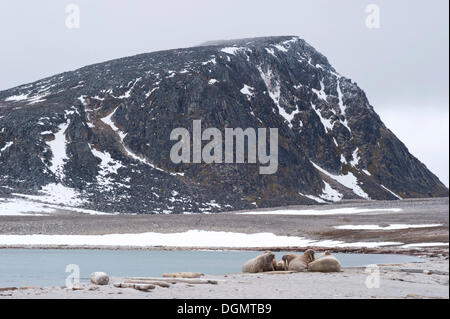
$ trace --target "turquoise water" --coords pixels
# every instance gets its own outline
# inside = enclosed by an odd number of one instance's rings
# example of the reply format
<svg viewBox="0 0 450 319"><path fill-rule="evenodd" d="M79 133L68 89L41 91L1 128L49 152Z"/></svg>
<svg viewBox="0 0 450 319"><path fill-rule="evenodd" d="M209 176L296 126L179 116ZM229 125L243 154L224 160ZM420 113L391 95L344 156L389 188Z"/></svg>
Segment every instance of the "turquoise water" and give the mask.
<svg viewBox="0 0 450 319"><path fill-rule="evenodd" d="M241 272L241 267L247 260L260 254L262 252L248 251L157 251L135 250L73 250L43 249L0 249L0 287L21 286L64 286L66 278L69 274L65 272L67 264L75 264L79 266L82 282L87 281L91 273L95 271L103 271L112 276L159 276L167 272L200 272L211 275ZM364 266L369 264L398 263L420 261L419 258L401 255L361 254L339 254L334 254L341 262L344 267L359 266ZM278 261L287 252L275 253Z"/></svg>

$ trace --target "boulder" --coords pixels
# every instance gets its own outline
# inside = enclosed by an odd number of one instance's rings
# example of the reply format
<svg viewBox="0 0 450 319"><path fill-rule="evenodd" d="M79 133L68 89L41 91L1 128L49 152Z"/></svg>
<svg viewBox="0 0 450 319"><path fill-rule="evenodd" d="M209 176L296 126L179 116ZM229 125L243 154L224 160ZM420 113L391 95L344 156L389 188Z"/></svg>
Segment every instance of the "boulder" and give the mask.
<svg viewBox="0 0 450 319"><path fill-rule="evenodd" d="M96 285L108 285L109 283L109 277L106 273L102 272L95 272L91 274L90 279L91 283L95 284Z"/></svg>

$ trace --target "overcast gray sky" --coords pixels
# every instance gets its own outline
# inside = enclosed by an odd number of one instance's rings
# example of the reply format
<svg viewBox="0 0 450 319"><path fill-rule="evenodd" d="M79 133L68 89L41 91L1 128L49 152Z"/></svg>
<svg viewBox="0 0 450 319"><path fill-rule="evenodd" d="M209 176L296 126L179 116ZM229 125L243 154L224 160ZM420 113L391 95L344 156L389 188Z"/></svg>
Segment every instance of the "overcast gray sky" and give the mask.
<svg viewBox="0 0 450 319"><path fill-rule="evenodd" d="M115 58L158 50L192 46L208 40L274 35L298 35L328 57L332 65L342 74L356 81L365 91L371 103L387 125L408 147L410 151L427 165L448 187L449 183L449 90L449 31L448 0L277 0L229 0L225 1L203 0L184 1L180 0L149 1L89 0L56 1L52 0L15 0L0 2L0 90L40 79L47 76ZM80 11L80 29L66 28L66 4L78 4ZM380 29L368 29L365 22L368 15L365 10L368 4L376 4L380 9Z"/></svg>

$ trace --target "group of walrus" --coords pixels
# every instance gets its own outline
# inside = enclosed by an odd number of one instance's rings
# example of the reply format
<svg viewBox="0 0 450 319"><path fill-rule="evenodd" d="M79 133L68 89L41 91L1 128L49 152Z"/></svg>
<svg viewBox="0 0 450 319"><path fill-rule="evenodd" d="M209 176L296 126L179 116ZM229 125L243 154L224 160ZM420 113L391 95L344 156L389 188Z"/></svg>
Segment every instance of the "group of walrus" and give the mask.
<svg viewBox="0 0 450 319"><path fill-rule="evenodd" d="M274 271L286 271L303 272L307 271L314 272L341 272L341 265L339 261L327 251L316 258L314 250L308 249L302 255L292 254L283 255L282 261L277 262L274 254L269 251L246 262L243 266L242 271L245 273L254 273Z"/></svg>

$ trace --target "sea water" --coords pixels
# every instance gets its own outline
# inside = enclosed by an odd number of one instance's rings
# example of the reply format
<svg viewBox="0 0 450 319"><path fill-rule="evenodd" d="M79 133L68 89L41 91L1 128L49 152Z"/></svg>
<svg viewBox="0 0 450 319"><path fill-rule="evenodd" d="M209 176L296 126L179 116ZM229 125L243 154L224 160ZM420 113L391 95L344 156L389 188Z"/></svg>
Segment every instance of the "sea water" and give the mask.
<svg viewBox="0 0 450 319"><path fill-rule="evenodd" d="M66 271L68 265L78 265L80 272L81 283L88 281L91 273L95 271L103 271L111 276L148 277L160 276L164 273L177 272L199 272L212 275L216 275L241 272L242 265L248 260L262 253L261 252L251 251L188 251L178 250L174 251L158 250L99 250L77 249L0 249L0 287L45 286L64 286L66 279L71 273ZM371 264L401 263L410 262L418 262L422 259L410 256L390 254L358 254L336 253L335 255L341 262L344 267L365 266ZM281 256L290 252L275 252L277 260L281 260Z"/></svg>

